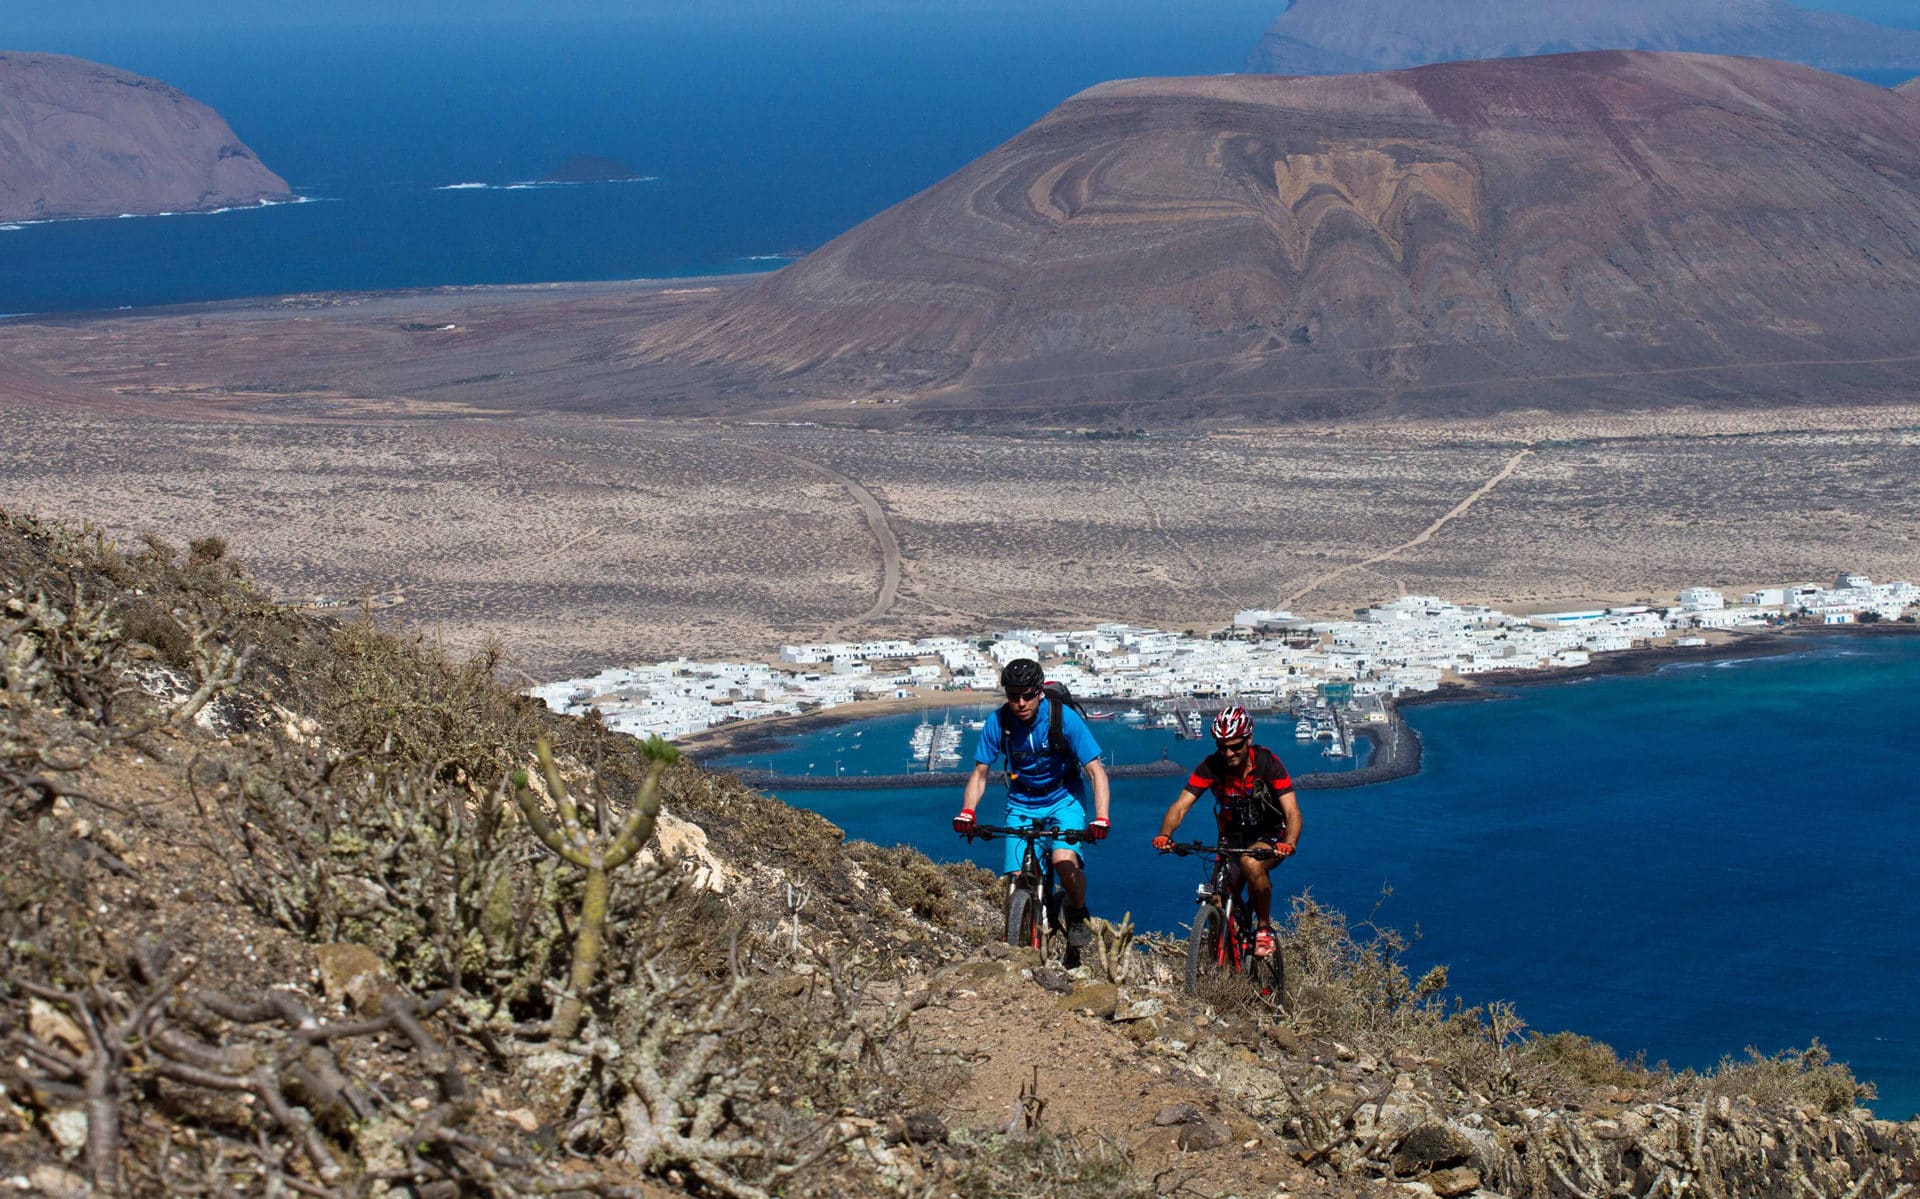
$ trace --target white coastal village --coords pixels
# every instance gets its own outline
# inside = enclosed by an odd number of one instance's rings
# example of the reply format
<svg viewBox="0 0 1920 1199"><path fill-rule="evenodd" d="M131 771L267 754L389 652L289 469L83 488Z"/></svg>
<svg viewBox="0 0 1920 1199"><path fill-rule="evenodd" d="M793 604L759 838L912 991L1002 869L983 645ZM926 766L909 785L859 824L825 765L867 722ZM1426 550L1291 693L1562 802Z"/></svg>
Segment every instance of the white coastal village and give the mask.
<svg viewBox="0 0 1920 1199"><path fill-rule="evenodd" d="M782 646L776 661L731 662L679 660L607 669L595 675L537 686L528 692L559 713L598 713L611 728L640 737L683 738L723 724L798 714L866 700L906 699L936 691L997 692L1001 667L1013 658L1036 657L1079 698L1170 704L1232 699L1254 708L1283 707L1330 684L1350 684L1353 700L1378 712L1381 700L1437 688L1444 678L1497 671L1570 669L1588 664L1594 655L1651 646L1701 644L1701 633L1798 621L1823 624L1910 620L1920 589L1908 582L1877 583L1849 573L1830 586L1808 583L1767 587L1738 596L1737 604L1713 587L1688 587L1667 608L1642 605L1524 615L1412 595L1363 610L1350 620L1312 620L1273 610L1242 610L1229 628L1202 635L1109 623L1082 630L1009 629L983 635Z"/></svg>

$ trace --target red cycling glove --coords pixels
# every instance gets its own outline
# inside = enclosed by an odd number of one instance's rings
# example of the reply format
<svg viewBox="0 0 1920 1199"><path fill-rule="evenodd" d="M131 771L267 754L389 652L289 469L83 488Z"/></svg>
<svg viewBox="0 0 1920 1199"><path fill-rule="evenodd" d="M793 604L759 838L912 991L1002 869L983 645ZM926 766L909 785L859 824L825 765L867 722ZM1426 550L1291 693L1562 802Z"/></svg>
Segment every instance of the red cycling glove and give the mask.
<svg viewBox="0 0 1920 1199"><path fill-rule="evenodd" d="M974 809L968 808L963 810L953 818L952 825L955 831L971 840L973 837L976 823Z"/></svg>
<svg viewBox="0 0 1920 1199"><path fill-rule="evenodd" d="M1089 823L1086 830L1086 840L1090 842L1097 842L1103 840L1110 830L1110 822L1105 818L1096 818Z"/></svg>
<svg viewBox="0 0 1920 1199"><path fill-rule="evenodd" d="M1295 852L1295 845L1289 843L1281 842L1274 845L1274 853L1277 858L1286 858Z"/></svg>
<svg viewBox="0 0 1920 1199"><path fill-rule="evenodd" d="M1173 843L1171 837L1166 834L1161 834L1154 837L1152 843L1153 848L1162 853L1170 852Z"/></svg>

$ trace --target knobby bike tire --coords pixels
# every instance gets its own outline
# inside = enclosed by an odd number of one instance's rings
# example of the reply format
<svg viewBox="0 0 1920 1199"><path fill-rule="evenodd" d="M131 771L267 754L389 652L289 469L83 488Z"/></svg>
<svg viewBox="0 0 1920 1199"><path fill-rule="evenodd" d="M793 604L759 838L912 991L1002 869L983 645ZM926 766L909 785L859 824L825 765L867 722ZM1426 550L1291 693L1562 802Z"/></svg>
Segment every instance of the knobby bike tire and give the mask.
<svg viewBox="0 0 1920 1199"><path fill-rule="evenodd" d="M1037 947L1041 915L1036 910L1032 893L1016 886L1009 894L1006 911L1007 944L1017 947Z"/></svg>
<svg viewBox="0 0 1920 1199"><path fill-rule="evenodd" d="M1218 955L1220 939L1225 934L1225 920L1221 909L1209 902L1203 902L1198 905L1190 930L1186 974L1186 989L1189 994L1196 994L1201 976L1219 970Z"/></svg>

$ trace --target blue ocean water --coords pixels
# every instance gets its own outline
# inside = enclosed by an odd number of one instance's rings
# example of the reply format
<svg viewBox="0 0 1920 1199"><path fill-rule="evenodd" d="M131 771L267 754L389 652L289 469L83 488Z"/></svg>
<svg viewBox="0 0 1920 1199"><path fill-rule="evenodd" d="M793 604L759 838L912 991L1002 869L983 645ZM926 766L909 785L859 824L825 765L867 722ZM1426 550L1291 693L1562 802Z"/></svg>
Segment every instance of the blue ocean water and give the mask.
<svg viewBox="0 0 1920 1199"><path fill-rule="evenodd" d="M673 276L771 269L782 255L813 248L941 178L1017 132L1076 91L1110 77L1235 71L1272 15L1270 2L1203 0L1181 5L1041 0L1020 7L941 4L903 11L807 12L808 5L719 10L679 6L621 24L485 24L255 30L104 30L11 35L5 48L70 53L159 78L214 106L268 165L314 204L201 216L62 222L0 230L0 314L150 305L298 291ZM537 179L577 154L614 157L655 182L530 189L436 190L467 181L501 185Z"/></svg>
<svg viewBox="0 0 1920 1199"><path fill-rule="evenodd" d="M1427 751L1420 774L1391 784L1303 794L1306 833L1283 878L1359 918L1390 888L1378 919L1420 937L1408 955L1415 968L1447 963L1454 989L1470 1002L1509 998L1536 1030L1571 1029L1679 1066L1709 1067L1751 1045L1769 1053L1820 1039L1881 1090L1877 1111L1894 1118L1920 1112L1920 1031L1911 1015L1920 980L1912 930L1920 924L1914 779L1919 776L1920 636L1831 636L1788 656L1669 667L1654 674L1518 687L1500 702L1450 703L1408 709ZM1189 916L1197 865L1156 855L1148 844L1178 779L1116 781L1114 838L1090 858L1095 908L1129 908L1140 926L1177 931ZM857 838L913 845L949 861L967 851L947 827L959 793L953 790L791 792L782 798L818 810ZM913 716L877 719L809 735L777 754L754 753L751 762L820 773L898 770ZM1296 773L1316 768L1282 724L1259 732ZM1159 756L1152 734L1112 735L1125 761ZM1197 760L1200 745L1187 741L1171 751Z"/></svg>

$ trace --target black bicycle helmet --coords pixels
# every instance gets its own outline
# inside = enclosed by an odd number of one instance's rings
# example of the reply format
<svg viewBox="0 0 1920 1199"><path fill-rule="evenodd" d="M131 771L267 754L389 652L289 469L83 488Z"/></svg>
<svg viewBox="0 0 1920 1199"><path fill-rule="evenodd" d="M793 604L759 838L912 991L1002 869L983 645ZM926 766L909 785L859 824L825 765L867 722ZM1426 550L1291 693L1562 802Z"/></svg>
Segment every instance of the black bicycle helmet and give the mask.
<svg viewBox="0 0 1920 1199"><path fill-rule="evenodd" d="M1000 681L1002 690L1038 688L1043 684L1044 676L1041 665L1035 660L1021 657L1010 662L1001 671Z"/></svg>

